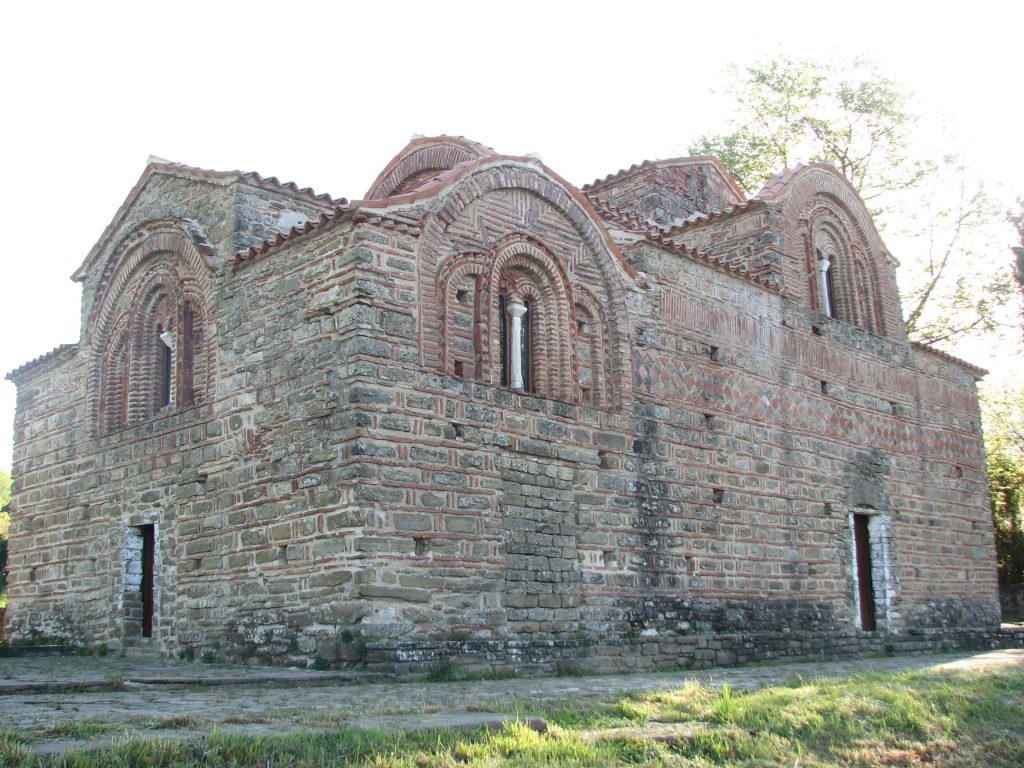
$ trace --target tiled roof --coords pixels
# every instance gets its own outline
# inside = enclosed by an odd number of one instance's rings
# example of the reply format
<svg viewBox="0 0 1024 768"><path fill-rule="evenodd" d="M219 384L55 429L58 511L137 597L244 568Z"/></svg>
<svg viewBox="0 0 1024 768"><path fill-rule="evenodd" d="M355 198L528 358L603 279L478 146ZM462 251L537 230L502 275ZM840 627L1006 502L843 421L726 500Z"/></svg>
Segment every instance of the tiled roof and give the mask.
<svg viewBox="0 0 1024 768"><path fill-rule="evenodd" d="M265 177L256 172L228 171L216 171L155 158L148 164L147 169L167 169L180 175L203 180L230 182L240 181L269 190L288 193L289 195L303 198L310 202L333 207L345 203L344 197L336 199L325 193L317 193L309 187L300 187L293 182L282 182L276 176Z"/></svg>
<svg viewBox="0 0 1024 768"><path fill-rule="evenodd" d="M150 158L144 171L80 266L72 276L73 280L79 281L98 254L116 230L127 211L132 206L146 184L153 175L163 173L225 185L240 182L297 197L326 209L332 209L347 203L344 198L336 199L326 194L318 194L310 188L301 188L292 182L281 182L275 177L264 177L255 172L227 171L215 171L168 161L158 158Z"/></svg>
<svg viewBox="0 0 1024 768"><path fill-rule="evenodd" d="M420 234L420 227L416 224L382 213L369 214L357 209L352 210L346 205L325 213L316 221L309 221L292 229L285 233L279 233L272 238L236 253L231 259L236 269L245 263L256 259L288 241L319 230L332 223L342 220L346 214L350 214L350 220L355 224L365 223L382 228L415 235Z"/></svg>
<svg viewBox="0 0 1024 768"><path fill-rule="evenodd" d="M959 358L932 346L920 342L912 341L911 346L916 349L925 352L962 367L979 379L989 374L989 371Z"/></svg>
<svg viewBox="0 0 1024 768"><path fill-rule="evenodd" d="M705 213L699 212L693 214L681 223L663 230L666 237L674 237L691 228L730 217L735 214L745 212L765 205L763 200L753 198L741 203Z"/></svg>
<svg viewBox="0 0 1024 768"><path fill-rule="evenodd" d="M230 258L236 269L245 262L253 260L285 242L319 229L343 216L348 210L348 204L345 202L331 210L323 212L317 221L310 220L298 225L283 233L279 232L272 237L258 244L237 252Z"/></svg>
<svg viewBox="0 0 1024 768"><path fill-rule="evenodd" d="M27 374L44 365L50 363L62 362L71 357L78 351L78 344L65 344L59 346L47 353L38 357L27 363L7 373L5 379L16 382Z"/></svg>
<svg viewBox="0 0 1024 768"><path fill-rule="evenodd" d="M687 257L699 260L776 292L780 289L778 285L759 274L750 272L736 265L728 263L703 251L692 249L671 239L679 227L667 232L634 214L623 211L611 205L591 192L584 192L584 194L602 217L618 224L628 231L640 233L647 239L666 249Z"/></svg>
<svg viewBox="0 0 1024 768"><path fill-rule="evenodd" d="M774 199L786 191L787 188L794 178L804 169L810 167L804 164L798 164L792 167L787 168L777 174L751 199L754 200L767 200Z"/></svg>
<svg viewBox="0 0 1024 768"><path fill-rule="evenodd" d="M727 171L718 158L712 155L697 155L699 156L683 157L652 161L647 160L610 174L602 179L598 179L581 187L582 191L594 191L614 181L648 169L702 164L711 165L715 167L740 201L745 200L746 196L735 181Z"/></svg>

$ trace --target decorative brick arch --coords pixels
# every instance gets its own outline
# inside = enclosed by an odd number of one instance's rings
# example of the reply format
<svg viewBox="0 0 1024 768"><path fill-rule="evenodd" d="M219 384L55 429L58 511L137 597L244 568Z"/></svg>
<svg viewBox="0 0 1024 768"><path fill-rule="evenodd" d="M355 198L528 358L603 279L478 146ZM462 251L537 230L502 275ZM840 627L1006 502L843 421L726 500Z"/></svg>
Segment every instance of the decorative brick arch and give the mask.
<svg viewBox="0 0 1024 768"><path fill-rule="evenodd" d="M421 307L439 307L439 311L420 315L422 364L452 372L455 359L445 338L452 279L467 258L467 251L484 255L492 264L484 287L488 292L483 337L489 341L480 352L480 380L493 382L496 368L490 349L497 332L494 323L501 272L495 270L500 255L506 267L519 257L522 266L552 277L547 289L533 286L544 306L556 296L563 306L551 306L544 322L551 322L542 339L546 371L538 383L538 393L575 402L580 399L574 337L576 329L574 291L581 278L574 260L550 245L526 223L481 237L475 246L453 237L449 231L470 205L502 190L518 191L541 200L563 218L579 252L593 255L586 266L592 274L590 292L603 311L602 345L608 372L605 390L617 396L603 395L598 399L608 407L620 408L632 395L631 358L625 306L626 282L634 277L595 213L575 189L539 165L507 158L493 158L466 170L439 193L424 219L418 255L420 270L419 290ZM561 366L555 383L554 363ZM560 338L548 337L557 327Z"/></svg>
<svg viewBox="0 0 1024 768"><path fill-rule="evenodd" d="M834 278L837 289L838 319L890 338L905 339L895 273L896 262L882 241L863 202L845 177L831 165L819 163L783 172L754 198L779 207L786 252L784 283L793 298L806 301L809 306L821 309L821 298L814 270L816 266L815 237L830 231L845 238L844 257L838 261Z"/></svg>
<svg viewBox="0 0 1024 768"><path fill-rule="evenodd" d="M533 386L531 390L543 396L574 402L578 396L575 386L578 374L573 347L574 303L567 275L555 257L539 243L525 236L517 235L509 238L496 248L491 262L486 309L488 343L485 347L484 367L489 383L499 383L501 362L493 352L501 347L499 335L500 331L499 305L501 296L514 297L531 303L534 327L532 332L533 360L532 370Z"/></svg>
<svg viewBox="0 0 1024 768"><path fill-rule="evenodd" d="M88 406L94 428L102 434L144 421L164 407L178 409L208 400L214 387L213 319L209 310L213 288L213 271L199 244L172 221L148 222L123 240L108 262L97 288L97 297L92 306L86 336L91 355ZM169 333L169 341L161 341L160 334Z"/></svg>
<svg viewBox="0 0 1024 768"><path fill-rule="evenodd" d="M367 200L378 200L411 191L430 178L463 163L494 155L493 151L481 145L459 137L414 138L384 169L371 186L366 196Z"/></svg>
<svg viewBox="0 0 1024 768"><path fill-rule="evenodd" d="M827 259L831 265L834 311L835 318L867 330L877 335L885 335L886 330L880 307L877 272L874 263L868 258L857 231L842 208L837 205L834 199L827 196L820 196L812 199L806 214L809 248L807 271L816 308L823 312L826 303L822 294L822 283L817 277L819 259Z"/></svg>

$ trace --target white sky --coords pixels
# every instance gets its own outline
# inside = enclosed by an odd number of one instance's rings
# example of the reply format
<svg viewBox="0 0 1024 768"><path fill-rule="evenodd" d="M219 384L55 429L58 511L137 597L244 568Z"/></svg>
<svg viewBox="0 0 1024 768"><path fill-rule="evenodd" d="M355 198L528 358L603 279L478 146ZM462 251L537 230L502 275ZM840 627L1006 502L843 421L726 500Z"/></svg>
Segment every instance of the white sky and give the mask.
<svg viewBox="0 0 1024 768"><path fill-rule="evenodd" d="M0 127L4 182L0 187L0 208L7 217L2 252L4 288L0 309L0 376L62 343L78 341L80 288L69 279L142 172L148 154L206 168L253 170L338 196L360 198L379 171L413 134L462 134L509 154L539 153L547 165L578 185L645 159L684 155L692 138L723 129L728 103L708 91L723 84L725 65L783 53L802 58L868 54L919 96L919 112L948 115L968 154L990 181L1004 183L1004 192L1024 194L1024 156L1018 151L1024 114L1020 90L1020 38L1024 9L1016 2L931 3L713 2L470 2L234 2L114 3L5 3L0 11ZM9 469L15 386L0 380L0 468ZM986 366L1012 349L980 350L971 360Z"/></svg>

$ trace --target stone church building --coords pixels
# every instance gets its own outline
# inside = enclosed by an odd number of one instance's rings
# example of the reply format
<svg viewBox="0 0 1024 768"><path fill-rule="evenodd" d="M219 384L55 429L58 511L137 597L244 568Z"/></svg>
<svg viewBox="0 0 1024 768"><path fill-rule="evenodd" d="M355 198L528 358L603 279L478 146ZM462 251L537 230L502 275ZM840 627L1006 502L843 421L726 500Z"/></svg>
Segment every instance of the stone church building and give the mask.
<svg viewBox="0 0 1024 768"><path fill-rule="evenodd" d="M362 200L335 199L252 173L209 171L153 159L75 275L83 288L81 337L7 374L18 387L7 636L55 636L79 643L151 647L164 654L298 663L320 660L402 670L421 668L444 656L481 671L524 667L643 668L940 647L970 642L999 628L995 560L975 384L983 370L907 340L891 256L852 186L827 164L787 169L749 200L711 156L646 162L577 189L534 156L507 156L461 137L416 138L385 167Z"/></svg>

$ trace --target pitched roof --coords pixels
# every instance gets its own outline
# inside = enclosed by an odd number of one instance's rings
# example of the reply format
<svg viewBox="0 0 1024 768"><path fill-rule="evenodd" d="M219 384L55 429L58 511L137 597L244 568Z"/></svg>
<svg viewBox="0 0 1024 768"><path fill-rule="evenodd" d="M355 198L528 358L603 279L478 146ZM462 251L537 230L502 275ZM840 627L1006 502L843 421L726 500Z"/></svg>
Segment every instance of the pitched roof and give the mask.
<svg viewBox="0 0 1024 768"><path fill-rule="evenodd" d="M23 365L7 373L5 379L16 383L27 375L46 365L62 362L74 356L78 350L78 343L74 344L63 344Z"/></svg>
<svg viewBox="0 0 1024 768"><path fill-rule="evenodd" d="M932 346L916 341L912 341L911 346L916 349L933 355L963 368L973 375L976 379L980 379L989 374L989 370L982 368Z"/></svg>
<svg viewBox="0 0 1024 768"><path fill-rule="evenodd" d="M597 191L613 182L652 168L659 168L682 167L696 165L710 165L715 168L723 180L740 202L746 200L746 196L742 190L728 172L717 157L710 155L693 156L673 158L653 161L647 160L610 174L603 178L582 186L581 190L593 192Z"/></svg>
<svg viewBox="0 0 1024 768"><path fill-rule="evenodd" d="M690 248L671 239L679 227L666 231L634 214L619 209L590 192L583 192L603 218L622 226L625 230L641 234L644 238L657 244L662 248L686 257L698 260L750 281L775 292L779 292L779 286L759 273L749 271L737 265L729 263L704 251Z"/></svg>
<svg viewBox="0 0 1024 768"><path fill-rule="evenodd" d="M112 237L129 210L134 204L151 178L157 175L167 175L225 186L235 183L242 183L285 194L318 206L325 210L335 208L348 202L343 198L336 199L327 194L318 194L309 187L300 188L293 182L282 182L275 177L266 177L254 172L228 171L215 171L150 157L145 169L95 244L72 276L73 280L80 281Z"/></svg>

